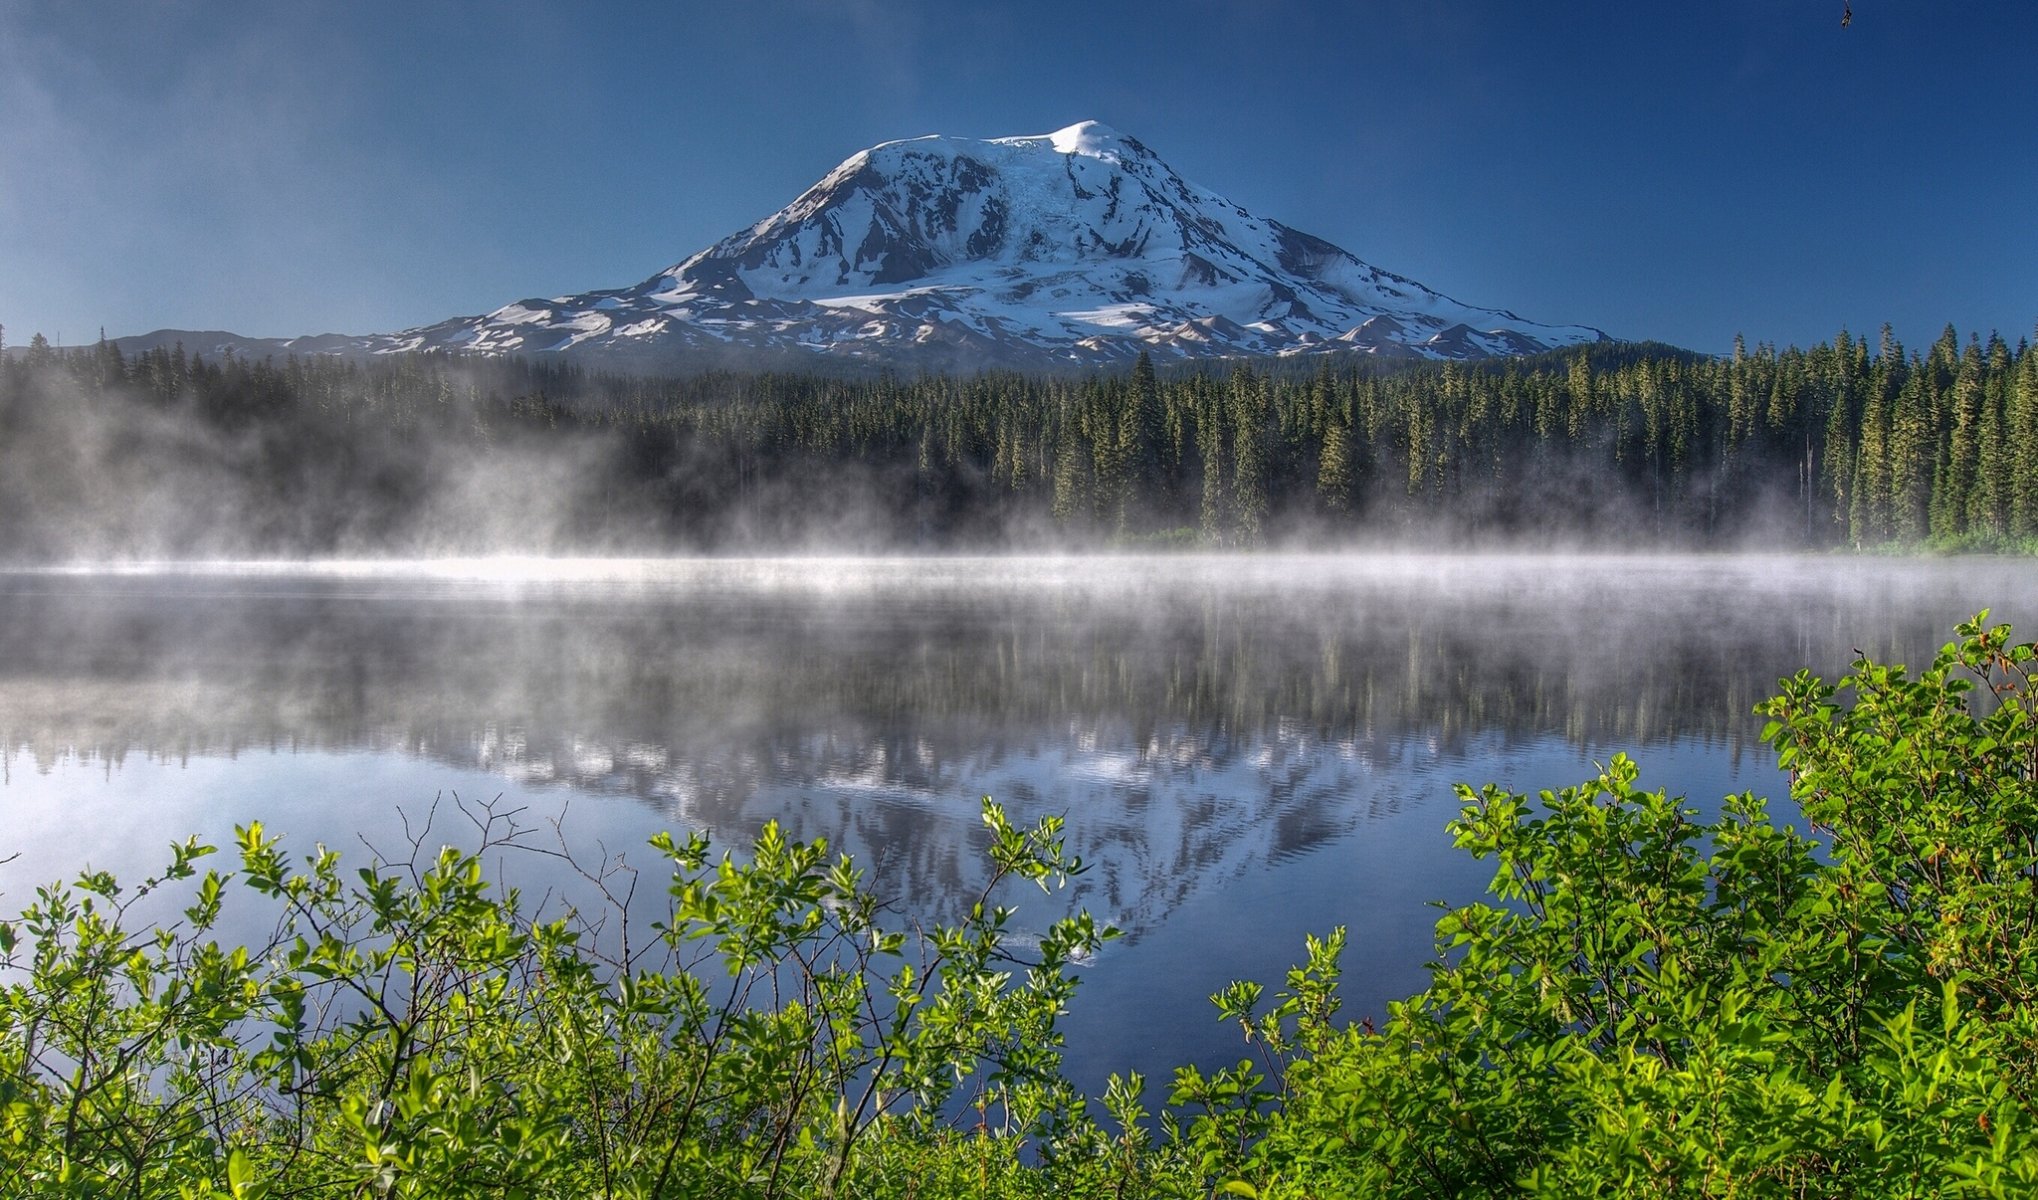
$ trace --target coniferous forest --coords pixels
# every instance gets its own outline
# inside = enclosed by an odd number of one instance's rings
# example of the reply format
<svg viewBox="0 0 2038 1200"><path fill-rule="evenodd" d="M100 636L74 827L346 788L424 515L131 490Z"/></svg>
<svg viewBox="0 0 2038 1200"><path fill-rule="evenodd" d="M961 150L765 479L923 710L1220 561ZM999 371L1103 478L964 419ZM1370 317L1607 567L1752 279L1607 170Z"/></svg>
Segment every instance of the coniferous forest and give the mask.
<svg viewBox="0 0 2038 1200"><path fill-rule="evenodd" d="M60 351L40 339L0 364L0 555L16 561L129 556L1002 548L1308 545L2023 548L2038 537L2038 361L2027 344L1948 330L1924 350L1844 334L1809 349L1740 346L1720 359L1655 345L1617 345L1478 364L1275 360L1156 369L1145 357L1120 372L1081 376L867 377L711 373L673 379L604 374L565 363L417 355L373 359L210 360L175 348L126 357L111 343Z"/></svg>

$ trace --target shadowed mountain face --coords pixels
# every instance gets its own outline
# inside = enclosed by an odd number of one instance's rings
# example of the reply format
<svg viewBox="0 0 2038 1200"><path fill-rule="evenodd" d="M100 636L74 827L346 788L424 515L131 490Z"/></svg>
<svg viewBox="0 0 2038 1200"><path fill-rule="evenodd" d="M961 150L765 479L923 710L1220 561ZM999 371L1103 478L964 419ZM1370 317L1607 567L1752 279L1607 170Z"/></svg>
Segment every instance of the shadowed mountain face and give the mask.
<svg viewBox="0 0 2038 1200"><path fill-rule="evenodd" d="M854 155L779 212L631 288L512 303L492 312L389 335L236 344L237 353L433 350L562 355L639 367L838 361L945 368L1083 366L1131 359L1145 349L1161 359L1349 351L1445 360L1523 354L1605 339L1596 328L1537 324L1505 311L1470 307L1364 262L1332 244L1253 214L1185 180L1143 144L1092 121L1046 135L985 140L933 137L886 143ZM165 338L122 339L123 349L144 348Z"/></svg>

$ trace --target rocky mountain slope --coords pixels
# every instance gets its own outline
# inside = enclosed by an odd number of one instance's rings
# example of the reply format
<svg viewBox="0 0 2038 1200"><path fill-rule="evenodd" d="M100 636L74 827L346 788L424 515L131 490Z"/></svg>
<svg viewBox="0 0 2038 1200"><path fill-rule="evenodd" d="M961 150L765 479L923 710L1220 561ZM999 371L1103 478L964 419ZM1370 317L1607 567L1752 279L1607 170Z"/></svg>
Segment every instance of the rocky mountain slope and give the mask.
<svg viewBox="0 0 2038 1200"><path fill-rule="evenodd" d="M239 353L443 351L566 356L632 367L674 367L829 360L937 368L1086 366L1130 359L1144 349L1158 358L1358 352L1451 360L1532 353L1606 338L1590 327L1538 324L1502 310L1471 307L1361 260L1326 241L1253 214L1186 180L1138 140L1091 121L1045 135L983 140L935 136L885 143L850 157L781 211L633 286L558 298L521 300L487 313L386 335L239 342ZM218 351L227 335L207 335L189 349ZM158 344L171 331L123 344Z"/></svg>

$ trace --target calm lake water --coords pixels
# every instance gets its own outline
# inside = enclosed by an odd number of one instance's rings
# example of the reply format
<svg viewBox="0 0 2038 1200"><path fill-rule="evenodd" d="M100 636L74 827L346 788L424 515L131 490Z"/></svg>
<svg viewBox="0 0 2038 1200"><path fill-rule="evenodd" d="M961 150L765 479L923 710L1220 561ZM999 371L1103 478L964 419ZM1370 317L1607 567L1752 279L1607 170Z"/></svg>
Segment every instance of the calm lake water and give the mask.
<svg viewBox="0 0 2038 1200"><path fill-rule="evenodd" d="M823 836L873 867L873 882L911 916L953 916L984 877L978 797L994 795L1020 819L1066 813L1072 848L1093 866L1061 900L1012 891L1030 928L1077 904L1126 931L1086 972L1069 1028L1074 1077L1094 1086L1108 1070L1235 1060L1241 1048L1204 999L1232 977L1277 984L1309 933L1349 926L1346 1013L1370 1015L1422 985L1437 901L1475 899L1491 870L1449 848L1455 781L1535 789L1579 781L1617 750L1637 756L1645 779L1709 807L1733 790L1784 794L1750 708L1799 665L1837 677L1857 650L1921 665L1961 619L1986 606L2001 620L2037 621L2038 563L1988 560L1834 560L1779 557L1180 557L1134 558L231 565L0 573L0 858L0 908L15 910L38 883L89 865L139 877L191 832L223 845L235 824L258 818L295 844L394 849L440 800L496 801L536 822L558 817L574 846L634 854L654 830L701 828L736 846L774 818L803 840ZM503 870L551 886L542 861L512 856ZM442 802L434 834L458 826Z"/></svg>

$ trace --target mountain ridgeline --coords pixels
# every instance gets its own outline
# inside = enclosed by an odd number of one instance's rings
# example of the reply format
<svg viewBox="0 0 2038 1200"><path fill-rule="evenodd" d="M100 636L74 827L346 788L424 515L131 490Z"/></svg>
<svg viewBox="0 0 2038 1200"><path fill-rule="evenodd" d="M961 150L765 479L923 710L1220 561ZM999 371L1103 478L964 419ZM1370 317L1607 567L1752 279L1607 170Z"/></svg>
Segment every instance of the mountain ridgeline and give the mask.
<svg viewBox="0 0 2038 1200"><path fill-rule="evenodd" d="M1361 261L1336 245L1256 215L1184 179L1140 141L1093 121L1044 135L983 140L936 136L884 143L851 156L780 211L632 286L562 297L524 299L490 311L391 334L263 340L169 330L120 341L128 353L183 343L208 353L369 355L424 350L571 358L586 365L666 374L716 368L813 370L884 366L913 371L1064 370L1131 361L1144 351L1160 360L1329 353L1458 360L1531 353L1605 339L1596 328L1532 323L1506 311L1469 306Z"/></svg>
<svg viewBox="0 0 2038 1200"><path fill-rule="evenodd" d="M0 364L0 554L13 561L260 555L673 552L1285 545L2007 547L2038 539L2038 359L2028 347L1948 331L1922 352L1842 335L1806 350L1761 347L1716 360L1666 348L1590 345L1536 357L1474 364L1277 360L1157 370L1147 360L1081 377L1006 373L912 378L706 373L667 379L595 372L561 361L418 354L374 358L208 359L173 348L127 357L113 343L62 352L41 344Z"/></svg>

